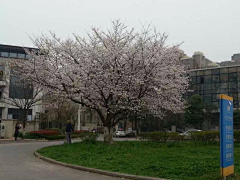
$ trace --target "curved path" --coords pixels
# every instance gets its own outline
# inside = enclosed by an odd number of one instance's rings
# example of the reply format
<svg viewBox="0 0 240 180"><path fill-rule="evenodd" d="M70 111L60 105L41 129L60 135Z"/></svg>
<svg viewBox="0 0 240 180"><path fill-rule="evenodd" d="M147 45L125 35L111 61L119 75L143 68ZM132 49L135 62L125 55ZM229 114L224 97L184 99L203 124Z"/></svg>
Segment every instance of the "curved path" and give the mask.
<svg viewBox="0 0 240 180"><path fill-rule="evenodd" d="M0 143L0 179L3 180L62 180L120 180L121 178L112 177L76 170L61 166L52 164L36 158L34 155L34 153L36 150L46 146L61 144L63 142L31 142L9 143Z"/></svg>

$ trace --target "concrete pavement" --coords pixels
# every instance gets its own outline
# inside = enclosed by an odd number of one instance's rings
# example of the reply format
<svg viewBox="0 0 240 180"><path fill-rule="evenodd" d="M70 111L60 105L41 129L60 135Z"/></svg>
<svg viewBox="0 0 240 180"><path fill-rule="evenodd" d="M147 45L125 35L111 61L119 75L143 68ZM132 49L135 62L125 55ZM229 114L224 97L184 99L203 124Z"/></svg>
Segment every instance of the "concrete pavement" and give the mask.
<svg viewBox="0 0 240 180"><path fill-rule="evenodd" d="M61 166L52 164L36 158L33 153L38 149L47 146L60 144L63 142L30 142L4 143L1 140L0 147L0 179L3 180L62 180L120 180L121 178L112 177L76 170Z"/></svg>

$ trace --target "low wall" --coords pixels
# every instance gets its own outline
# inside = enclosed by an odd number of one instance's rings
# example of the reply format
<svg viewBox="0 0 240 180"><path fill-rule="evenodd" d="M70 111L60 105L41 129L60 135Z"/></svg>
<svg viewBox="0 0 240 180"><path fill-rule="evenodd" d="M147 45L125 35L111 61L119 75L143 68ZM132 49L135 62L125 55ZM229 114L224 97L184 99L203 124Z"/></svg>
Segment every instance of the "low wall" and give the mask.
<svg viewBox="0 0 240 180"><path fill-rule="evenodd" d="M5 119L3 119L2 122L3 123L5 124L5 136L3 137L8 138L12 138L14 135L15 131L15 127L17 122L23 126L23 122L21 121ZM27 121L26 123L25 132L38 131L39 129L39 121ZM18 131L23 132L23 129L22 128Z"/></svg>

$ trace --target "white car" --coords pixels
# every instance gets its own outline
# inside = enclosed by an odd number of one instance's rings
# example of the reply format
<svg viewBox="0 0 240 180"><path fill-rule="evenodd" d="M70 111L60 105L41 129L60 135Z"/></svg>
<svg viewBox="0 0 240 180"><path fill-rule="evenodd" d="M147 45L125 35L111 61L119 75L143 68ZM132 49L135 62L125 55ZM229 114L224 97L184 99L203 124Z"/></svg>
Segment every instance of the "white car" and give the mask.
<svg viewBox="0 0 240 180"><path fill-rule="evenodd" d="M124 130L117 130L114 134L115 137L126 137L126 134Z"/></svg>
<svg viewBox="0 0 240 180"><path fill-rule="evenodd" d="M184 132L179 134L179 135L188 136L192 133L195 132L200 132L202 130L194 129L190 129L192 130L188 130Z"/></svg>

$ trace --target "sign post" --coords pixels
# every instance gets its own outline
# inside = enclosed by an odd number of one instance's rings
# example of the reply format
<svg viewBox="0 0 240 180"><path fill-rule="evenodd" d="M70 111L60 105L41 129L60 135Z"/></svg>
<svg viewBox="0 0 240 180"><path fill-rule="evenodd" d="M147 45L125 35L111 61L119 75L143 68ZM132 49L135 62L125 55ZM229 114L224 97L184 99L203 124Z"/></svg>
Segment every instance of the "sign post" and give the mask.
<svg viewBox="0 0 240 180"><path fill-rule="evenodd" d="M221 94L220 97L220 153L221 153L220 157L221 169L221 173L222 177L226 177L232 174L234 174L234 143L233 124L233 98L226 95Z"/></svg>

